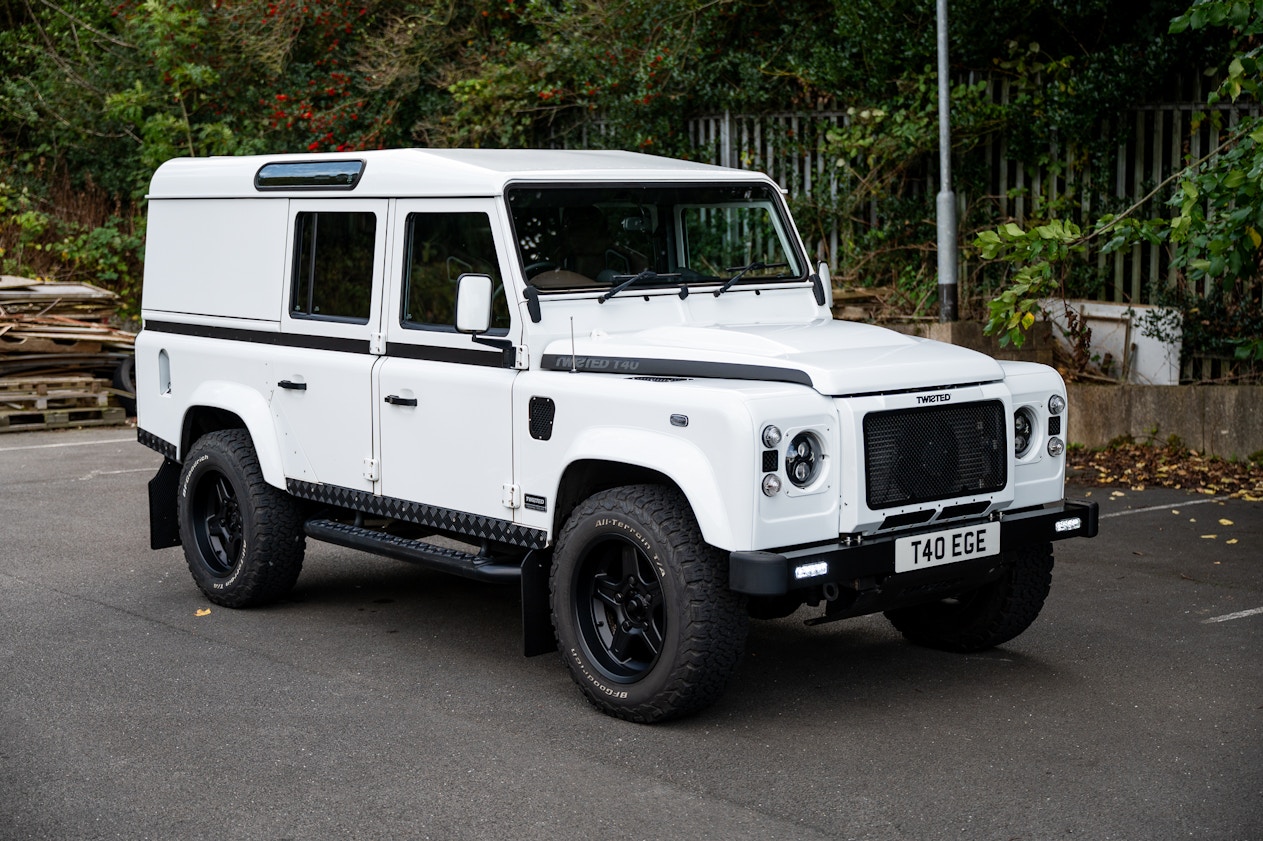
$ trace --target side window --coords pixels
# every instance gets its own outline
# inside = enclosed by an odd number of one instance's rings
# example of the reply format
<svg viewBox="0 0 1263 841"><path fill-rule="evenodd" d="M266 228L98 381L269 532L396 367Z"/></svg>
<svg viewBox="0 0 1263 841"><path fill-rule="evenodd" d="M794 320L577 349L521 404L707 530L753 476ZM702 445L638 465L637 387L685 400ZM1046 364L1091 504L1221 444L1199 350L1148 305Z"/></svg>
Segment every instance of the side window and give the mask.
<svg viewBox="0 0 1263 841"><path fill-rule="evenodd" d="M499 268L489 215L478 212L453 213L410 213L406 222L406 246L401 323L406 327L455 330L456 287L459 276L469 273L489 275L497 285L492 310L492 333L505 334L510 326L508 305Z"/></svg>
<svg viewBox="0 0 1263 841"><path fill-rule="evenodd" d="M370 212L319 212L299 212L296 217L293 283L290 311L292 317L323 318L367 324L370 314L373 276L376 215Z"/></svg>

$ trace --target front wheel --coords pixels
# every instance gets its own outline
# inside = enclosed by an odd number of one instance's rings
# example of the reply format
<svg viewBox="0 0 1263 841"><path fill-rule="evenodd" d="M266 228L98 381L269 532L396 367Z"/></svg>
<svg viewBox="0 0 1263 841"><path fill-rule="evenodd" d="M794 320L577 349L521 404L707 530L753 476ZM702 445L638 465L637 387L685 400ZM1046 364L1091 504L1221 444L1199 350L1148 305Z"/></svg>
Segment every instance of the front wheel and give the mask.
<svg viewBox="0 0 1263 841"><path fill-rule="evenodd" d="M305 548L305 538L299 504L286 493L266 483L248 432L234 429L211 432L199 439L190 450L179 481L178 512L181 540L193 579L211 602L230 607L258 606L279 599L292 588L300 572Z"/></svg>
<svg viewBox="0 0 1263 841"><path fill-rule="evenodd" d="M728 589L723 554L705 543L684 495L671 488L647 485L616 488L591 496L574 511L559 536L551 576L552 613L559 648L570 673L591 703L606 714L647 724L694 713L714 702L722 694L742 655L748 626L743 598Z"/></svg>
<svg viewBox="0 0 1263 841"><path fill-rule="evenodd" d="M949 599L887 611L884 616L911 642L928 647L952 652L975 652L988 649L1013 639L1027 629L1039 614L1050 589L1053 554L1050 542L1010 551L1004 559L1006 565L999 579Z"/></svg>

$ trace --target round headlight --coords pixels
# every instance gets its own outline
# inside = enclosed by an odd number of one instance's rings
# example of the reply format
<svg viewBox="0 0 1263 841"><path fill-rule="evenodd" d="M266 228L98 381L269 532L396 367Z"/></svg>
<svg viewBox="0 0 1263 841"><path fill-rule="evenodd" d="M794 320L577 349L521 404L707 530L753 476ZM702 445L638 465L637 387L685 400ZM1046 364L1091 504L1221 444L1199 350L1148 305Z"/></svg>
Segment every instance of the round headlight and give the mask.
<svg viewBox="0 0 1263 841"><path fill-rule="evenodd" d="M792 440L786 452L785 471L792 484L799 488L805 488L812 484L819 475L823 465L823 452L819 439L811 432L800 432Z"/></svg>
<svg viewBox="0 0 1263 841"><path fill-rule="evenodd" d="M1035 420L1032 411L1026 406L1014 412L1014 456L1019 459L1028 454L1032 446L1035 429Z"/></svg>
<svg viewBox="0 0 1263 841"><path fill-rule="evenodd" d="M770 448L775 448L781 441L783 436L781 430L777 427L773 425L769 425L764 428L762 432L762 441L765 447Z"/></svg>
<svg viewBox="0 0 1263 841"><path fill-rule="evenodd" d="M1064 442L1059 437L1053 437L1049 439L1047 446L1047 451L1050 456L1059 456L1064 452L1065 448Z"/></svg>
<svg viewBox="0 0 1263 841"><path fill-rule="evenodd" d="M1060 394L1053 394L1048 401L1048 409L1051 414L1056 415L1060 414L1065 409L1066 403L1065 399Z"/></svg>
<svg viewBox="0 0 1263 841"><path fill-rule="evenodd" d="M762 490L765 495L770 497L776 495L780 491L782 486L779 478L774 474L766 474L762 481Z"/></svg>

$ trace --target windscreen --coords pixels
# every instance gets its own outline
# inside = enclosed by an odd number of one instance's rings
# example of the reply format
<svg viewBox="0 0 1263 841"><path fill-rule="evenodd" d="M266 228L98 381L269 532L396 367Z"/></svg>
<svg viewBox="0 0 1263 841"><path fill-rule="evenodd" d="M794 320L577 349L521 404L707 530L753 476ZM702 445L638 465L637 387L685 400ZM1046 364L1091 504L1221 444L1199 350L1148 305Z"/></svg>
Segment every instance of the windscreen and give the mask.
<svg viewBox="0 0 1263 841"><path fill-rule="evenodd" d="M790 227L772 187L763 184L709 185L618 185L567 187L512 187L507 194L520 260L528 281L542 292L557 291L610 290L635 279L636 287L715 285L721 288L746 283L805 279L805 262L795 244Z"/></svg>

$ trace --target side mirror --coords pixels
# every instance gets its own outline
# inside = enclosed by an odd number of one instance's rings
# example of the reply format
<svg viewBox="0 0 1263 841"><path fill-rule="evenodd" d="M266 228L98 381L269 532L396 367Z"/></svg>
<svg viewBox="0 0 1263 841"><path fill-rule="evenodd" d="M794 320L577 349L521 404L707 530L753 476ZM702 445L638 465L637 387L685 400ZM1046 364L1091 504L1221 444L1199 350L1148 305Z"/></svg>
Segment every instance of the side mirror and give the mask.
<svg viewBox="0 0 1263 841"><path fill-rule="evenodd" d="M457 280L456 317L456 328L458 332L469 334L486 333L490 326L494 281L490 276L478 274L462 274Z"/></svg>

